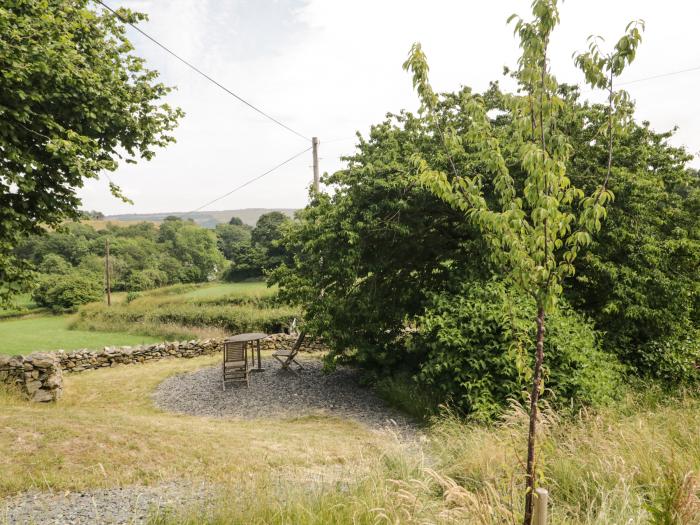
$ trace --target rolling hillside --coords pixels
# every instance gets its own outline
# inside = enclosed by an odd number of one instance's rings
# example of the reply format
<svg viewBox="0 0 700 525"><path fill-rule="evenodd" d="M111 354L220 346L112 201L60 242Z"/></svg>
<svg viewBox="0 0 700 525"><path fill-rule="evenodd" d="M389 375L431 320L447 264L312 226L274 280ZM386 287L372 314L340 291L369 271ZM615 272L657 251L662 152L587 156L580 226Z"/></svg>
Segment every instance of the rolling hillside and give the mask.
<svg viewBox="0 0 700 525"><path fill-rule="evenodd" d="M276 209L254 208L246 208L248 209L213 211L189 212L172 212L137 214L123 214L106 216L103 221L109 221L122 223L127 222L138 222L142 221L157 222L161 222L165 217L172 216L177 216L186 219L192 219L202 226L212 228L221 223L226 223L234 216L239 217L244 223L254 226L259 217L263 214L274 211L279 211L288 215L291 217L296 210L294 209Z"/></svg>

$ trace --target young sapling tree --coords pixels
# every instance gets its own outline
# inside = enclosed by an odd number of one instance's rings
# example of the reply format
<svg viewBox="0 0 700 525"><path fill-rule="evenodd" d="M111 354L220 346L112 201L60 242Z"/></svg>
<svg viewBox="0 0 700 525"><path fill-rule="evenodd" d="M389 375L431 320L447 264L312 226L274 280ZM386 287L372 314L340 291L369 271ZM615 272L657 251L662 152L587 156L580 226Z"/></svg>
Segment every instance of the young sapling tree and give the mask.
<svg viewBox="0 0 700 525"><path fill-rule="evenodd" d="M580 250L588 244L606 216L605 205L615 197L607 187L613 168L613 137L623 132L631 115L628 95L623 91L613 91L613 82L633 60L641 40L642 22L631 22L611 53L603 55L598 37L589 39L589 50L574 57L590 86L608 91L608 117L606 125L599 132L608 142L607 164L601 171L601 184L589 195L572 185L567 175L567 164L573 152L569 138L556 124L566 107L557 82L551 71L548 55L551 35L560 19L556 0L535 0L532 4L533 20L526 21L514 15L510 18L520 42L521 55L514 76L518 83L518 92L505 97L510 121L506 136L495 131L482 98L465 91L462 104L470 125L462 135L439 124L438 99L428 80L428 63L419 43L415 43L403 68L412 73L413 84L421 100L421 112L441 137L453 172L449 174L434 168L420 155L413 155L412 164L421 183L454 208L465 213L488 243L492 260L508 280L533 298L536 304L536 345L530 402L525 481L524 525L531 525L536 471L536 442L539 398L542 391L546 317L556 307L563 290L562 283L574 273L573 263ZM476 153L480 174L460 173L453 159ZM488 199L484 186L491 183L493 199Z"/></svg>

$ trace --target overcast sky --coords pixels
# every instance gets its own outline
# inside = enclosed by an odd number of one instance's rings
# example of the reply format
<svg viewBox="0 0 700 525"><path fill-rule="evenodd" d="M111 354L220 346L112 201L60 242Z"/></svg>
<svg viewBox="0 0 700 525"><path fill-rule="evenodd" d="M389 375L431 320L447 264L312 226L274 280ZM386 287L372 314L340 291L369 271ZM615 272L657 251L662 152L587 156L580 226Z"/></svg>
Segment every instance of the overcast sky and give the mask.
<svg viewBox="0 0 700 525"><path fill-rule="evenodd" d="M528 16L530 0L479 2L451 0L103 0L113 8L124 6L150 14L142 29L246 99L303 134L320 138L321 171L333 171L342 167L339 157L352 151L355 131L366 134L371 125L381 121L386 113L418 107L409 76L400 68L413 41L421 41L430 63L432 84L438 91L453 91L464 85L483 90L490 80L502 79L503 65L513 66L518 56L517 43L505 19L513 12ZM111 214L193 210L311 145L252 111L130 29L129 33L139 55L146 58L151 68L160 70L163 82L178 87L169 100L187 113L175 132L177 143L159 151L153 161L121 166L111 177L136 204L129 206L110 196L106 179L90 182L80 192L84 209L95 209ZM638 58L620 81L624 82L700 66L700 2L688 0L567 0L561 7L562 23L557 30L552 47L552 68L560 81L581 83L581 76L572 65L571 53L585 49L587 36L596 33L612 44L632 19L645 19L647 28ZM680 127L673 143L686 145L693 154L700 153L700 70L626 85L638 105L637 118L649 120L657 131ZM277 171L205 209L213 210L258 207L304 207L312 175L310 152Z"/></svg>

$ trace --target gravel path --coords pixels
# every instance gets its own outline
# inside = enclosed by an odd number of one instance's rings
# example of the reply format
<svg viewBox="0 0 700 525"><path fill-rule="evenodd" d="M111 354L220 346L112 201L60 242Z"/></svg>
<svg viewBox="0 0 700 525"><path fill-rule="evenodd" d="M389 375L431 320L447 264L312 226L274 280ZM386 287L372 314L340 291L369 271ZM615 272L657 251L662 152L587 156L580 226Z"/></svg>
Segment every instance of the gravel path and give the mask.
<svg viewBox="0 0 700 525"><path fill-rule="evenodd" d="M368 388L359 384L359 374L357 370L346 367L340 367L332 373L323 373L321 360L303 357L300 361L304 367L297 376L290 372L280 370L280 364L272 359L263 359L262 365L266 372L251 374L249 388L241 383L228 384L225 392L221 389L221 366L211 367L169 378L158 387L153 395L154 402L160 409L193 415L252 419L257 418L287 418L318 413L353 419L374 428L391 429L400 434L415 432L416 427L410 419L389 407Z"/></svg>
<svg viewBox="0 0 700 525"><path fill-rule="evenodd" d="M171 483L147 487L133 486L122 488L63 493L32 492L24 493L0 502L0 525L32 525L36 524L57 525L130 524L139 525L145 523L149 513L199 504L208 500L209 492L204 484L196 485Z"/></svg>

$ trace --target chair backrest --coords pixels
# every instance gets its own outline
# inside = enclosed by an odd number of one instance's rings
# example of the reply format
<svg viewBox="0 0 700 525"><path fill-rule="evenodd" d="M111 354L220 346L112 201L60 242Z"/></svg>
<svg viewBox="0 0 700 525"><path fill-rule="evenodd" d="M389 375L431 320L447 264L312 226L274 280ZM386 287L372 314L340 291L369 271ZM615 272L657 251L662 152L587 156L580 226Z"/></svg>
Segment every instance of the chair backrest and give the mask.
<svg viewBox="0 0 700 525"><path fill-rule="evenodd" d="M292 351L295 356L299 351L305 339L306 335L305 331L303 329L299 334L297 338L292 347Z"/></svg>
<svg viewBox="0 0 700 525"><path fill-rule="evenodd" d="M247 362L246 357L246 342L224 342L224 347L223 352L224 358L224 362L233 362L242 361L245 363Z"/></svg>

